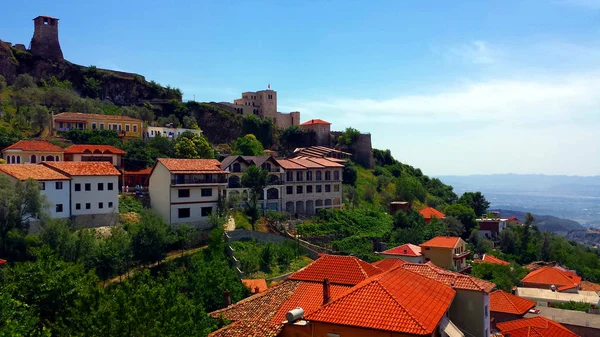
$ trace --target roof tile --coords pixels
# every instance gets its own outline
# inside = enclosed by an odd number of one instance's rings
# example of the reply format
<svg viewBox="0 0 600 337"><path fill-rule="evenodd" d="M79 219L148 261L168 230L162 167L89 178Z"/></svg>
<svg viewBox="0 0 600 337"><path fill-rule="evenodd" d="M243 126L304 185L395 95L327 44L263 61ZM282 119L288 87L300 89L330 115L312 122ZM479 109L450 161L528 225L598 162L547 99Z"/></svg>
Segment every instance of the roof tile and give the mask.
<svg viewBox="0 0 600 337"><path fill-rule="evenodd" d="M40 181L59 180L69 180L70 178L50 168L43 165L29 164L5 164L0 166L0 171L1 171L13 177L22 181L29 179L32 179Z"/></svg>
<svg viewBox="0 0 600 337"><path fill-rule="evenodd" d="M534 318L521 319L499 323L497 324L497 328L501 331L504 336L519 337L577 337L578 335L572 332L562 325L556 322L542 316L532 317Z"/></svg>
<svg viewBox="0 0 600 337"><path fill-rule="evenodd" d="M555 285L558 289L560 291L573 288L578 287L581 281L581 278L572 272L555 267L543 267L531 272L522 279L522 283L531 283L549 285Z"/></svg>
<svg viewBox="0 0 600 337"><path fill-rule="evenodd" d="M424 207L423 209L419 210L419 212L425 219L429 219L436 218L440 219L446 217L444 216L446 215L432 207Z"/></svg>
<svg viewBox="0 0 600 337"><path fill-rule="evenodd" d="M398 258L388 258L372 263L372 265L384 271L388 271L392 269L394 269L408 262Z"/></svg>
<svg viewBox="0 0 600 337"><path fill-rule="evenodd" d="M65 149L65 153L70 154L94 153L107 154L115 154L122 155L126 154L126 152L113 146L107 145L96 145L76 144L78 145L73 145Z"/></svg>
<svg viewBox="0 0 600 337"><path fill-rule="evenodd" d="M484 254L482 259L481 261L485 263L497 264L502 265L509 265L510 263L504 260L498 258L494 256L488 254Z"/></svg>
<svg viewBox="0 0 600 337"><path fill-rule="evenodd" d="M422 255L421 252L421 247L409 243L404 245L389 249L383 252L380 253L382 254L389 255L406 256L417 257Z"/></svg>
<svg viewBox="0 0 600 337"><path fill-rule="evenodd" d="M316 125L320 124L325 125L330 125L332 124L328 122L320 119L312 119L310 120L305 122L299 125L301 126Z"/></svg>
<svg viewBox="0 0 600 337"><path fill-rule="evenodd" d="M42 165L45 165L62 173L69 176L118 176L122 174L110 163L106 162L43 162Z"/></svg>
<svg viewBox="0 0 600 337"><path fill-rule="evenodd" d="M19 141L3 149L3 152L7 150L16 150L38 152L54 152L61 153L65 150L49 142L40 140L19 140Z"/></svg>
<svg viewBox="0 0 600 337"><path fill-rule="evenodd" d="M450 248L455 248L461 239L460 237L439 236L421 244L420 246L422 247L426 246L427 247Z"/></svg>
<svg viewBox="0 0 600 337"><path fill-rule="evenodd" d="M455 289L479 291L489 293L496 287L493 283L470 276L454 272L436 266L429 262L425 264L407 263L400 266L399 268L410 270L424 276L444 283L448 285L452 285Z"/></svg>
<svg viewBox="0 0 600 337"><path fill-rule="evenodd" d="M85 120L95 120L102 119L102 120L121 121L142 122L141 120L137 119L127 116L111 115L95 114L91 114L75 112L63 112L53 116L54 119Z"/></svg>
<svg viewBox="0 0 600 337"><path fill-rule="evenodd" d="M215 159L181 159L159 158L158 162L162 163L169 171L179 173L209 172L216 173L228 173L220 168L221 165L219 161Z"/></svg>
<svg viewBox="0 0 600 337"><path fill-rule="evenodd" d="M246 287L250 289L252 293L260 293L266 291L268 288L267 284L265 279L242 279L241 281ZM257 290L256 288L258 288L258 292Z"/></svg>
<svg viewBox="0 0 600 337"><path fill-rule="evenodd" d="M490 311L499 312L523 316L532 308L536 306L536 302L531 301L514 295L501 290L497 290L490 294Z"/></svg>
<svg viewBox="0 0 600 337"><path fill-rule="evenodd" d="M290 276L289 279L307 281L322 282L324 278L328 278L331 284L354 285L370 277L378 274L383 271L353 256L328 255L324 254L317 260Z"/></svg>

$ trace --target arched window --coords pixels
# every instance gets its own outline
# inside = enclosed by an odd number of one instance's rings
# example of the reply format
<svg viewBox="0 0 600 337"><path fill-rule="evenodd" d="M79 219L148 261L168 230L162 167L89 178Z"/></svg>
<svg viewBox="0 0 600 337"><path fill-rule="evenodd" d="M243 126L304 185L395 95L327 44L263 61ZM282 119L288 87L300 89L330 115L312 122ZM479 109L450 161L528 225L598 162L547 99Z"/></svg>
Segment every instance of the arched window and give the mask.
<svg viewBox="0 0 600 337"><path fill-rule="evenodd" d="M37 159L36 155L31 155L30 159L30 163L34 164L37 163Z"/></svg>
<svg viewBox="0 0 600 337"><path fill-rule="evenodd" d="M335 172L334 170L334 180L340 180L340 173L337 169Z"/></svg>
<svg viewBox="0 0 600 337"><path fill-rule="evenodd" d="M43 156L44 155L40 156L40 162L41 162L45 161L45 157Z"/></svg>
<svg viewBox="0 0 600 337"><path fill-rule="evenodd" d="M52 156L47 156L46 159L46 161L54 161L54 157Z"/></svg>
<svg viewBox="0 0 600 337"><path fill-rule="evenodd" d="M21 157L19 154L17 157L17 164L20 164L21 162Z"/></svg>
<svg viewBox="0 0 600 337"><path fill-rule="evenodd" d="M55 161L60 161L59 156L55 156Z"/></svg>
<svg viewBox="0 0 600 337"><path fill-rule="evenodd" d="M320 171L316 171L316 179L317 181L321 181L322 179L322 172Z"/></svg>
<svg viewBox="0 0 600 337"><path fill-rule="evenodd" d="M331 180L331 172L329 171L325 171L325 178L326 182L327 180Z"/></svg>
<svg viewBox="0 0 600 337"><path fill-rule="evenodd" d="M241 165L238 163L234 163L232 167L232 172L241 172Z"/></svg>

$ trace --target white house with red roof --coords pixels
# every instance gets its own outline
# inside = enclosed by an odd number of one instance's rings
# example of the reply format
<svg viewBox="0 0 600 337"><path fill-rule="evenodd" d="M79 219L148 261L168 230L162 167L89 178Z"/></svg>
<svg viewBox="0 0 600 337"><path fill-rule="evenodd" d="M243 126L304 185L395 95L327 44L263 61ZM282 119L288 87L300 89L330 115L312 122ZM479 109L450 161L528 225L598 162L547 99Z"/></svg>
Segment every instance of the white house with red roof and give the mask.
<svg viewBox="0 0 600 337"><path fill-rule="evenodd" d="M61 148L49 142L41 140L21 140L7 147L2 150L2 157L9 164L34 164L46 161L63 161L63 157L64 149Z"/></svg>
<svg viewBox="0 0 600 337"><path fill-rule="evenodd" d="M69 205L71 214L76 226L85 227L95 227L113 225L119 219L118 204L118 181L121 174L113 165L107 162L44 162L43 165L70 178L71 182L69 190L65 190L65 195L69 195L70 199Z"/></svg>
<svg viewBox="0 0 600 337"><path fill-rule="evenodd" d="M175 159L159 158L151 170L149 181L149 191L151 202L151 207L170 224L186 224L199 227L206 226L209 216L217 211L218 203L227 187L227 178L228 172L221 169L221 164L218 160L210 159Z"/></svg>
<svg viewBox="0 0 600 337"><path fill-rule="evenodd" d="M407 262L414 263L423 263L423 256L421 252L421 247L408 243L403 245L386 250L378 254L386 258L392 258L401 259Z"/></svg>

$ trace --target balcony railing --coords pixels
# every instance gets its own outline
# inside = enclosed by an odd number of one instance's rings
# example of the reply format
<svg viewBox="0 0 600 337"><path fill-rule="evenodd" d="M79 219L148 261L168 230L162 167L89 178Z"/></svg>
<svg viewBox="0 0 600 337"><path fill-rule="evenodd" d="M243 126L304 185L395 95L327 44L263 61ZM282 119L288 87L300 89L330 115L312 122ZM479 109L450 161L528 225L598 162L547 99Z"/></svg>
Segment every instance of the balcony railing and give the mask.
<svg viewBox="0 0 600 337"><path fill-rule="evenodd" d="M227 177L223 174L216 177L209 175L176 175L171 178L171 185L177 185L200 184L227 184Z"/></svg>
<svg viewBox="0 0 600 337"><path fill-rule="evenodd" d="M462 253L454 254L453 255L453 259L458 260L458 259L462 259L469 256L470 255L470 251L463 251Z"/></svg>

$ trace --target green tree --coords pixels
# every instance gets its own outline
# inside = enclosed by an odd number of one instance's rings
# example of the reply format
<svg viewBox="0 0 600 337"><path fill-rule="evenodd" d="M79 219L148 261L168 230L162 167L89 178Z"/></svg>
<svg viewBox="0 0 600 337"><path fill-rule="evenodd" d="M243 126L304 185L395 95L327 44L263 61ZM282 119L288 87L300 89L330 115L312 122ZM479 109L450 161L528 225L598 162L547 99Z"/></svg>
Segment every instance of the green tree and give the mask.
<svg viewBox="0 0 600 337"><path fill-rule="evenodd" d="M259 197L268 183L268 172L256 166L251 166L247 168L242 176L241 182L243 187L248 188L249 192L249 197L246 202L247 206L247 212L251 219L252 230L255 230L255 225L260 216L260 206L258 202Z"/></svg>
<svg viewBox="0 0 600 337"><path fill-rule="evenodd" d="M50 336L49 332L38 331L39 319L34 311L25 303L16 300L6 293L4 289L0 289L0 336Z"/></svg>
<svg viewBox="0 0 600 337"><path fill-rule="evenodd" d="M177 139L175 143L174 149L174 153L175 157L180 158L186 158L190 159L197 158L210 159L214 158L214 150L205 137L201 135L199 135L186 131L180 135Z"/></svg>
<svg viewBox="0 0 600 337"><path fill-rule="evenodd" d="M102 92L102 80L97 79L93 77L89 77L85 76L83 85L82 90L82 94L87 97L95 99L96 98L101 98Z"/></svg>
<svg viewBox="0 0 600 337"><path fill-rule="evenodd" d="M344 186L345 185L350 185L355 186L358 176L357 170L351 162L346 162L343 169L342 174L342 178Z"/></svg>
<svg viewBox="0 0 600 337"><path fill-rule="evenodd" d="M526 215L524 224L528 226L531 226L535 220L535 218L532 214L528 212Z"/></svg>
<svg viewBox="0 0 600 337"><path fill-rule="evenodd" d="M141 214L140 221L132 229L132 245L133 255L135 259L143 264L159 262L166 257L166 248L170 241L170 226L159 216L155 213L149 210L143 210Z"/></svg>
<svg viewBox="0 0 600 337"><path fill-rule="evenodd" d="M261 143L253 134L248 134L244 136L236 139L233 144L233 153L238 155L253 156L260 156L264 155L264 149Z"/></svg>
<svg viewBox="0 0 600 337"><path fill-rule="evenodd" d="M20 90L24 88L35 87L36 87L35 79L31 76L28 74L21 74L16 77L16 78L13 84L13 89L16 90Z"/></svg>
<svg viewBox="0 0 600 337"><path fill-rule="evenodd" d="M520 285L520 280L528 274L528 270L514 263L509 266L505 265L492 264L488 263L475 263L472 267L472 276L489 281L497 285L498 288L507 292L511 292L513 287Z"/></svg>
<svg viewBox="0 0 600 337"><path fill-rule="evenodd" d="M161 154L156 147L151 144L155 143L154 138L147 142L140 139L131 140L124 144L123 149L126 153L124 162L127 169L132 170L137 170L146 168L152 166L156 159L156 158L161 157ZM155 137L159 139L164 137ZM170 143L172 142L166 140Z"/></svg>
<svg viewBox="0 0 600 337"><path fill-rule="evenodd" d="M353 151L355 143L357 142L360 136L360 132L356 129L350 127L345 129L343 133L338 137L338 145L342 146L346 146L349 150Z"/></svg>
<svg viewBox="0 0 600 337"><path fill-rule="evenodd" d="M6 90L7 84L6 80L4 76L0 75L0 92L2 92L5 88Z"/></svg>
<svg viewBox="0 0 600 337"><path fill-rule="evenodd" d="M53 111L58 112L68 111L68 109L72 106L74 102L77 97L74 92L70 89L63 88L59 87L51 87L44 92L42 96L43 103Z"/></svg>
<svg viewBox="0 0 600 337"><path fill-rule="evenodd" d="M182 120L183 126L184 128L191 129L199 129L199 127L195 118L196 117L190 116L183 116Z"/></svg>
<svg viewBox="0 0 600 337"><path fill-rule="evenodd" d="M180 224L176 230L176 232L177 240L180 246L181 250L181 255L183 258L185 249L186 249L190 242L193 229L189 225L185 224Z"/></svg>
<svg viewBox="0 0 600 337"><path fill-rule="evenodd" d="M517 237L514 232L515 231L508 229L510 230L505 230L501 232L499 236L500 242L500 249L506 254L517 254L517 247L518 249L519 245L517 242Z"/></svg>
<svg viewBox="0 0 600 337"><path fill-rule="evenodd" d="M447 216L441 220L448 228L450 236L456 236L460 237L464 235L465 231L465 227L463 223L457 218L453 216Z"/></svg>
<svg viewBox="0 0 600 337"><path fill-rule="evenodd" d="M446 207L444 211L445 215L454 217L458 219L464 225L465 229L465 235L468 236L472 229L477 225L476 221L476 217L475 213L472 208L463 204L454 204Z"/></svg>
<svg viewBox="0 0 600 337"><path fill-rule="evenodd" d="M295 149L304 145L304 133L300 127L296 125L291 125L282 131L280 139L283 146L288 154L292 153Z"/></svg>
<svg viewBox="0 0 600 337"><path fill-rule="evenodd" d="M49 124L51 117L48 109L44 106L36 105L32 107L30 112L32 119L31 123L33 127L40 131L44 130Z"/></svg>
<svg viewBox="0 0 600 337"><path fill-rule="evenodd" d="M425 189L421 183L417 178L411 176L405 175L398 178L396 188L396 198L399 200L403 200L411 203L416 200L423 202L425 201L427 193Z"/></svg>
<svg viewBox="0 0 600 337"><path fill-rule="evenodd" d="M490 204L485 198L481 192L477 191L478 192L466 192L459 198L458 202L465 205L471 207L474 211L477 217L481 217L482 215L486 214L488 208L489 208Z"/></svg>

